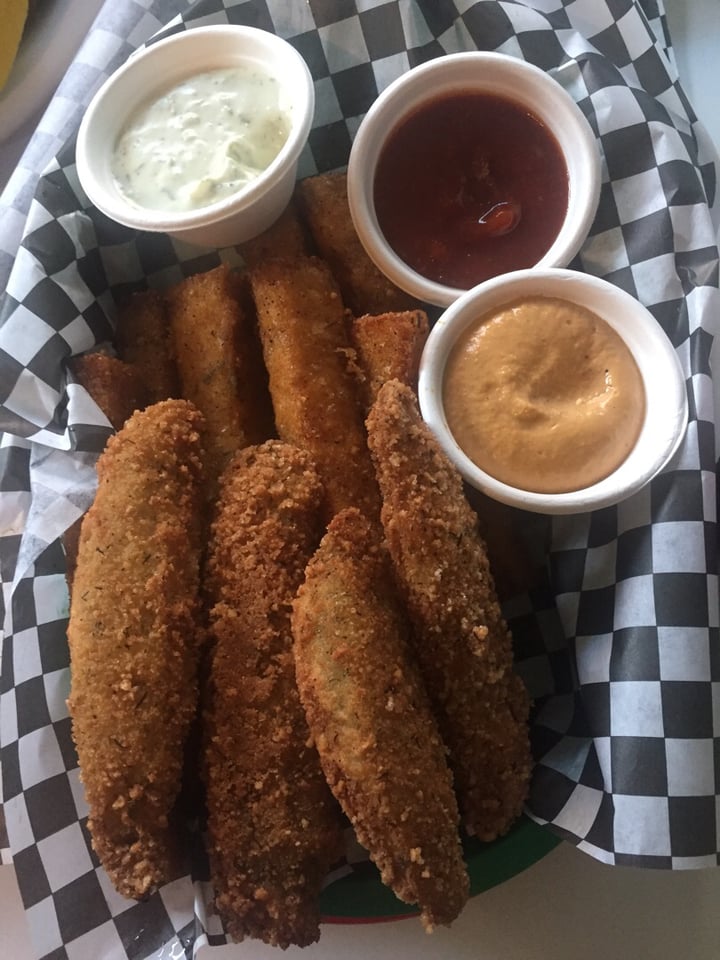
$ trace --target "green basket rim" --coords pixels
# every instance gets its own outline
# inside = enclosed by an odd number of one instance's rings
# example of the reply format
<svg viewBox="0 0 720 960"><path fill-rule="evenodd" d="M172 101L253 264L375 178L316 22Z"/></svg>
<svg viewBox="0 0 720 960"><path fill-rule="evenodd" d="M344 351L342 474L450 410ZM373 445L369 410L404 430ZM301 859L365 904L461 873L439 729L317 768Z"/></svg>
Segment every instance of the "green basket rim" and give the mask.
<svg viewBox="0 0 720 960"><path fill-rule="evenodd" d="M560 837L523 815L506 835L490 843L483 843L474 838L464 838L463 847L470 880L470 896L474 896L502 883L528 868L551 852L561 841ZM353 866L353 872L334 881L321 892L320 909L323 923L375 923L400 919L419 914L415 908L399 900L382 882L378 870L371 861Z"/></svg>

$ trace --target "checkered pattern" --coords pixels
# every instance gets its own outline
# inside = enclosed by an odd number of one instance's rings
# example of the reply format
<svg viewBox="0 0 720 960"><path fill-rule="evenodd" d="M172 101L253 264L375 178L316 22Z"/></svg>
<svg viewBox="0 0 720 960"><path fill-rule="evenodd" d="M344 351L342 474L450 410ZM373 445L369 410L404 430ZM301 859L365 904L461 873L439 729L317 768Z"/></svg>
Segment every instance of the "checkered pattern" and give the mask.
<svg viewBox="0 0 720 960"><path fill-rule="evenodd" d="M12 864L12 853L9 844L9 840L6 827L4 814L1 803L2 801L2 794L0 790L0 865L8 865Z"/></svg>
<svg viewBox="0 0 720 960"><path fill-rule="evenodd" d="M0 199L2 226L0 233L0 291L5 289L22 236L27 231L26 222L38 184L38 176L59 152L78 126L84 111L95 91L109 74L124 62L134 49L163 27L175 14L189 6L189 0L123 0L100 13L96 24L70 66L38 127L26 152L17 165Z"/></svg>
<svg viewBox="0 0 720 960"><path fill-rule="evenodd" d="M308 0L200 0L166 32L211 22L249 23L282 34L305 56L316 82L317 114L300 175L336 168L346 162L354 131L379 90L413 65L444 53L476 48L502 51L534 62L555 76L581 106L598 139L604 162L599 212L575 266L623 287L647 305L674 344L685 373L691 413L687 437L671 467L626 503L596 513L547 521L551 545L545 585L507 605L521 671L536 702L531 735L537 764L527 813L598 859L611 863L686 868L718 864L720 825L720 653L717 574L716 459L711 347L718 308L718 252L708 209L715 201L715 160L677 80L662 6L652 0ZM7 831L39 957L80 959L191 956L199 944L223 942L223 932L208 909L209 889L201 857L196 872L138 905L116 896L91 851L65 701L68 685L64 562L53 525L54 476L79 512L92 491L86 476L108 433L107 423L81 389L65 380L64 359L112 336L113 299L147 283L161 285L234 256L231 251L189 252L166 238L135 235L89 210L76 180L71 139L42 176L0 310L0 556L5 614L0 695L0 750ZM127 2L107 7L73 70L93 66L87 94L159 24L186 8L181 2ZM68 116L68 136L77 125L78 112Z"/></svg>

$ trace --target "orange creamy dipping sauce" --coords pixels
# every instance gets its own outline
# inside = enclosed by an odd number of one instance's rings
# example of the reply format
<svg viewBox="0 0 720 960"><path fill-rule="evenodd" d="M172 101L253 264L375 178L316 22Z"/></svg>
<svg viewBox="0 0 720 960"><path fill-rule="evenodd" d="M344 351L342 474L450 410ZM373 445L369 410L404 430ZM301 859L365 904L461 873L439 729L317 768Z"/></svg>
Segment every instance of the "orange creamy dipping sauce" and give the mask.
<svg viewBox="0 0 720 960"><path fill-rule="evenodd" d="M626 344L608 324L586 308L558 298L532 297L508 304L484 316L464 333L449 357L443 385L443 399L448 426L460 447L475 464L499 481L530 492L561 493L582 489L607 477L624 461L637 440L645 416L645 394L641 374Z"/></svg>

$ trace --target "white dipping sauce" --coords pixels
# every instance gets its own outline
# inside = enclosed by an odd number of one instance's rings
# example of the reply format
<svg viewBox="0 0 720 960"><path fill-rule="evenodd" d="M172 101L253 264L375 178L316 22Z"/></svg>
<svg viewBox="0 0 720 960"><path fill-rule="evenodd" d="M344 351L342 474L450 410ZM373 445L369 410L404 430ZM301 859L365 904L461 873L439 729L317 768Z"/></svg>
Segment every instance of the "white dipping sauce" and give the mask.
<svg viewBox="0 0 720 960"><path fill-rule="evenodd" d="M289 134L291 123L289 110L281 101L280 86L275 78L254 67L239 66L193 75L143 107L133 115L121 133L115 146L111 167L119 189L141 207L170 211L185 211L210 205L239 191L263 172L279 153Z"/></svg>

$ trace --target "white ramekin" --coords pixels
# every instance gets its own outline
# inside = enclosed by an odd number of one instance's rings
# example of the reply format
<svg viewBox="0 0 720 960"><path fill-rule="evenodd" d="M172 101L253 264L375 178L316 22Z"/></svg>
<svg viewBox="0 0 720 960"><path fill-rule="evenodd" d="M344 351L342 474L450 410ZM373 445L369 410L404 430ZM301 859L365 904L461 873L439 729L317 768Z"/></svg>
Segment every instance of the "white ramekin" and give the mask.
<svg viewBox="0 0 720 960"><path fill-rule="evenodd" d="M139 230L167 233L183 241L203 246L220 247L245 241L265 230L284 210L293 192L299 155L307 140L314 113L314 85L306 62L288 42L262 29L230 25L195 28L158 41L129 58L98 90L82 120L75 149L79 182L92 203L114 221ZM278 79L291 116L290 134L276 158L262 174L237 193L216 203L185 212L171 212L147 209L128 200L117 186L111 171L112 152L119 134L132 114L147 101L185 79L199 73L246 64L255 65Z"/></svg>
<svg viewBox="0 0 720 960"><path fill-rule="evenodd" d="M536 267L566 267L578 252L588 233L598 206L601 178L601 161L594 134L581 110L561 85L545 72L521 59L498 53L468 52L443 56L416 67L397 79L380 94L363 119L354 140L348 165L348 198L355 228L365 249L378 268L399 287L422 301L446 307L464 291L429 280L407 265L388 244L380 228L374 205L374 182L377 163L387 138L403 119L423 104L453 92L482 92L505 97L524 106L544 123L556 139L567 165L569 193L567 213L558 235ZM408 164L423 162L421 157L408 157Z"/></svg>
<svg viewBox="0 0 720 960"><path fill-rule="evenodd" d="M685 433L688 416L687 396L683 372L672 344L651 313L628 293L604 280L572 270L534 268L505 274L484 282L455 300L433 327L421 357L418 393L422 415L437 437L445 452L468 483L498 501L529 511L548 514L572 514L597 509L620 502L639 490L667 465L676 452ZM458 445L448 425L443 406L443 385L446 362L455 344L469 326L488 313L520 298L533 296L553 297L566 300L591 310L617 332L632 353L641 375L646 397L644 421L634 447L623 463L607 477L585 488L565 493L549 494L526 491L499 481L478 467Z"/></svg>

